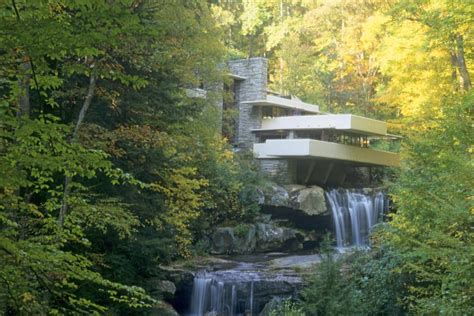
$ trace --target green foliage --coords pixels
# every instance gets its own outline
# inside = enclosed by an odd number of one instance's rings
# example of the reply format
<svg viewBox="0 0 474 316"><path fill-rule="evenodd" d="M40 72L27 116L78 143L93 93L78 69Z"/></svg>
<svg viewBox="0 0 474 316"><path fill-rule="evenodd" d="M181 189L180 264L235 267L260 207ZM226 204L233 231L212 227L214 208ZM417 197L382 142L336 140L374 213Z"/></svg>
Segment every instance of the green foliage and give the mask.
<svg viewBox="0 0 474 316"><path fill-rule="evenodd" d="M222 133L225 138L230 142L233 142L236 136L235 134L237 129L237 125L239 114L238 110L234 108L227 108L229 109L224 109L222 115Z"/></svg>
<svg viewBox="0 0 474 316"><path fill-rule="evenodd" d="M372 116L405 117L404 165L393 195L399 210L388 227L374 237L379 238L370 252L349 256L350 264L327 253L304 295L307 313L347 314L349 305L353 314L474 314L472 302L473 223L472 202L472 97L469 68L472 63L472 30L469 23L473 8L464 1L303 1L297 0L219 1L219 6L202 1L92 1L5 1L0 8L0 268L0 314L138 314L156 302L140 288L148 277L161 277L160 264L191 255L193 244L218 224L227 221L242 223L240 235L258 213L257 188L261 178L249 152L235 153L218 134L219 124L212 91L207 100L187 98L183 88L203 83L211 88L223 75L218 66L226 54L233 57L263 55L270 57L271 77L277 90L295 93L335 111L346 109ZM58 214L64 201L69 207L64 223L58 223ZM235 113L224 113L224 131L233 124ZM299 313L299 307L283 305L284 312ZM78 120L78 113L85 109L85 121ZM202 250L206 245L194 245L194 252ZM93 97L86 110L87 94ZM72 138L75 123L79 128ZM386 148L381 141L375 147Z"/></svg>
<svg viewBox="0 0 474 316"><path fill-rule="evenodd" d="M392 249L382 245L378 245L370 250L361 250L335 258L327 247L324 251L323 261L315 269L314 274L310 279L310 284L303 292L303 303L305 311L310 315L400 315L405 314L401 303L405 293L404 285L407 280L397 270L401 263L402 258Z"/></svg>
<svg viewBox="0 0 474 316"><path fill-rule="evenodd" d="M304 310L308 315L352 315L361 313L358 304L358 296L348 276L342 273L343 261L335 259L333 251L330 247L330 240L326 237L322 251L322 262L316 266L314 273L309 280L309 285L303 290L302 294Z"/></svg>
<svg viewBox="0 0 474 316"><path fill-rule="evenodd" d="M326 271L313 280L313 296L309 297L315 310L327 308L324 313L341 313L331 297L341 298L339 305L354 304L353 314L394 314L406 312L413 314L473 314L472 267L473 258L472 235L473 219L472 200L472 114L473 98L472 94L473 34L472 21L473 7L470 1L454 0L333 1L259 0L239 3L224 1L214 11L228 31L227 45L249 56L263 55L269 58L271 88L283 93L295 94L332 112L346 111L391 120L390 131L404 136L401 150L403 161L401 172L389 170L394 183L390 183L397 212L379 237L380 250L352 258L356 262L337 267L337 262L322 263L321 268ZM372 147L384 150L399 149L383 141L373 141ZM369 311L356 302L362 298L375 309ZM349 269L354 276L338 272L338 268Z"/></svg>
<svg viewBox="0 0 474 316"><path fill-rule="evenodd" d="M245 238L249 230L250 226L248 224L244 224L240 223L234 227L234 231L237 236L241 238Z"/></svg>
<svg viewBox="0 0 474 316"><path fill-rule="evenodd" d="M402 171L393 196L398 208L391 224L392 229L387 232L386 238L400 253L403 263L400 268L402 272L412 277L413 281L407 285L409 293L407 300L408 307L413 313L428 314L446 313L451 314L472 313L474 307L470 298L474 292L472 285L468 280L472 279L473 240L472 185L473 180L472 149L472 116L473 96L472 92L462 100L446 100L445 109L441 118L434 118L427 122L430 128L422 132L415 132L406 144L403 152L406 156L406 164Z"/></svg>
<svg viewBox="0 0 474 316"><path fill-rule="evenodd" d="M270 311L269 316L280 316L278 315L287 316L304 316L305 314L302 307L296 302L290 299L285 299L274 309Z"/></svg>
<svg viewBox="0 0 474 316"><path fill-rule="evenodd" d="M114 181L116 173L104 152L84 148L77 143L71 144L65 138L71 128L58 122L53 117L45 116L34 120L18 119L3 113L0 128L1 141L0 206L0 251L1 255L0 276L3 285L0 294L0 306L14 312L28 314L61 313L99 313L105 311L108 304L124 304L133 308L144 307L154 301L139 288L126 286L106 279L94 270L91 258L71 250L72 246L88 249L90 242L86 234L87 229L114 230L124 238L130 235L139 223L124 205L99 196L86 195L87 188L78 182L74 184L76 191L70 198L72 203L70 215L62 227L57 225L58 210L63 190L57 180L64 174L79 175L85 179L92 179L99 174L110 175ZM89 289L95 289L101 296L95 297Z"/></svg>
<svg viewBox="0 0 474 316"><path fill-rule="evenodd" d="M398 208L391 221L373 234L373 247L370 251L352 254L343 260L335 261L327 256L316 271L310 285L302 294L308 311L332 315L357 314L367 315L380 314L397 315L406 313L415 314L471 314L474 307L471 300L474 290L471 283L472 275L473 238L472 189L472 155L471 116L473 97L471 93L462 100L446 100L444 117L429 120L430 129L422 132L415 132L405 144L402 153L407 156L393 194ZM351 309L340 310L339 302Z"/></svg>
<svg viewBox="0 0 474 316"><path fill-rule="evenodd" d="M231 211L243 213L238 194L244 187L236 175L238 165L217 135L216 123L205 113L213 101L186 98L183 87L198 84L203 77L211 84L222 75L216 66L221 62L224 51L218 39L221 34L211 18L207 3L203 1L159 3L155 1L46 1L11 1L0 6L0 27L5 34L0 39L0 116L0 251L1 265L0 313L41 314L68 314L139 313L156 302L140 288L146 278L160 276L159 264L187 255L195 234L192 225L206 210L212 212L216 206L212 204L214 194L225 204L217 185L233 194ZM58 215L64 200L69 209L63 224L58 222ZM91 91L93 97L88 108L84 106ZM78 133L73 135L71 126L76 124ZM71 181L65 186L65 176ZM82 123L79 112L85 115ZM96 85L89 84L95 77Z"/></svg>

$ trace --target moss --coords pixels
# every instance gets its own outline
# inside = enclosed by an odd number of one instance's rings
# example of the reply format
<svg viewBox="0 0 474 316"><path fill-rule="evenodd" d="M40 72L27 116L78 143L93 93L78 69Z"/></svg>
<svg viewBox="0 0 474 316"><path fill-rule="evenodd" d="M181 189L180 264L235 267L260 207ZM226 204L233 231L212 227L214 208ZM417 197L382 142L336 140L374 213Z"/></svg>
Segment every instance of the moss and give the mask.
<svg viewBox="0 0 474 316"><path fill-rule="evenodd" d="M245 238L247 235L250 229L250 224L246 224L240 223L242 224L237 224L234 228L234 232L235 236L239 237L240 238Z"/></svg>

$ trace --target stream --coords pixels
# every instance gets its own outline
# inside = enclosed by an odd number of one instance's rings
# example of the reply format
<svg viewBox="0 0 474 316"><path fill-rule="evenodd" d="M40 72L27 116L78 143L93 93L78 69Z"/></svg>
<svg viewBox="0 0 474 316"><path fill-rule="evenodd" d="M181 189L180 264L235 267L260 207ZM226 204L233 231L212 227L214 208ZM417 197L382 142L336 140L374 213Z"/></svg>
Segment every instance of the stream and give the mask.
<svg viewBox="0 0 474 316"><path fill-rule="evenodd" d="M296 255L290 256L282 254L260 254L262 255L244 256L238 257L231 261L235 266L223 270L209 271L200 271L195 274L190 304L184 315L258 315L268 302L274 297L282 298L295 297L303 284L303 278L300 273L294 272L311 266L319 262L321 258L317 255Z"/></svg>
<svg viewBox="0 0 474 316"><path fill-rule="evenodd" d="M226 257L224 265L211 265L195 273L192 285L192 290L186 299L187 303L181 313L182 315L205 316L217 315L228 316L234 316L259 315L268 303L275 299L296 298L304 283L305 273L311 273L309 268L322 260L319 254L303 254L263 253L251 255L234 257ZM382 192L373 192L369 194L359 190L341 189L333 189L325 193L332 215L334 231L338 251L342 253L353 247L369 247L369 234L374 225L381 221L388 207L387 195Z"/></svg>

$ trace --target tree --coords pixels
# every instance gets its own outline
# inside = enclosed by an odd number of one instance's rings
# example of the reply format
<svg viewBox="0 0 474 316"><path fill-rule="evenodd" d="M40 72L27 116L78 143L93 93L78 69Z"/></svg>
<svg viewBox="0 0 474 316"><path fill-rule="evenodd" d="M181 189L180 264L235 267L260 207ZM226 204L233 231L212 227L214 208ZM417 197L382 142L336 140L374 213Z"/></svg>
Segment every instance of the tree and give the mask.
<svg viewBox="0 0 474 316"><path fill-rule="evenodd" d="M56 212L61 204L62 188L57 181L63 174L77 174L86 179L94 178L98 172L106 174L116 181L120 179L120 171L113 168L102 152L88 150L77 144L70 144L63 136L71 131L69 127L59 123L54 118L46 116L33 120L26 119L18 120L2 111L1 142L0 150L2 154L0 180L1 194L0 219L2 230L0 236L0 247L1 259L0 278L3 285L0 294L0 305L5 312L33 314L40 314L48 312L64 313L73 312L102 312L106 310L105 302L123 303L135 307L145 306L153 301L140 289L109 281L93 270L91 258L78 252L71 251L71 247L86 247L91 243L84 231L88 229L115 229L124 238L129 236L138 224L137 219L124 208L113 204L102 198L93 202L86 187L78 184L74 187L82 194L76 194L71 202L74 207L62 227L58 227L56 220ZM93 287L102 296L94 297Z"/></svg>
<svg viewBox="0 0 474 316"><path fill-rule="evenodd" d="M2 289L0 293L0 305L3 311L11 313L103 313L107 310L131 310L151 306L155 301L136 285L142 285L140 277L147 277L159 259L165 261L185 254L193 237L188 226L191 219L196 218L202 200L200 189L209 181L200 175L177 140L183 136L183 122L199 118L203 104L186 98L183 87L198 83L200 78L214 78L222 55L219 33L210 18L207 5L203 2L173 2L163 6L155 1L91 1L65 2L51 1L13 1L2 6L0 22L2 31L0 56L1 126L1 157L0 190L2 197L0 212L1 223L0 244ZM137 255L128 260L140 260L140 254L129 249L141 241L143 236L155 238L168 247L178 244L178 250L160 257L147 257L141 271L132 269L128 275L111 273L107 264L113 267L121 265L112 259L117 253L125 258L130 253ZM148 168L139 170L143 155L154 155ZM139 164L127 167L125 158L135 155ZM142 202L149 199L150 206ZM144 214L140 211L149 207Z"/></svg>
<svg viewBox="0 0 474 316"><path fill-rule="evenodd" d="M413 132L403 152L405 156L405 165L402 171L394 193L394 199L398 207L385 237L386 241L396 248L402 259L400 270L414 280L406 285L409 293L407 299L408 308L412 313L427 314L445 313L447 314L472 313L474 308L470 299L474 291L470 280L472 279L473 233L471 228L473 223L472 204L472 141L471 132L473 96L470 92L464 99L445 100L442 118L432 118L429 123L430 128L426 131Z"/></svg>

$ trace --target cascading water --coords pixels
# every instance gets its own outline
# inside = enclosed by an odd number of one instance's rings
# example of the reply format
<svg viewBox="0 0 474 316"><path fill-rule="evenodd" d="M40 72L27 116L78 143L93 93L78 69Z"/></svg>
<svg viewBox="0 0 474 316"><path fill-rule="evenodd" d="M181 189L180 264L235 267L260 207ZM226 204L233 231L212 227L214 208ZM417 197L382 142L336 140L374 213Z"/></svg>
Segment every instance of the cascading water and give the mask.
<svg viewBox="0 0 474 316"><path fill-rule="evenodd" d="M193 286L190 306L186 315L200 316L209 315L229 316L258 315L270 298L268 296L285 297L291 297L297 292L297 288L302 284L302 279L296 275L294 271L271 272L263 265L251 263L239 263L238 266L232 269L209 272L198 272L195 276Z"/></svg>
<svg viewBox="0 0 474 316"><path fill-rule="evenodd" d="M339 248L350 246L364 247L368 245L368 238L372 227L382 219L388 205L385 193L379 192L372 194L366 194L361 191L342 189L334 189L326 193L326 194L332 213L335 227L337 246Z"/></svg>
<svg viewBox="0 0 474 316"><path fill-rule="evenodd" d="M254 289L254 282L252 279L258 280L257 274L251 275L246 274L245 279L240 280L232 278L221 273L202 272L197 275L194 280L190 310L190 315L205 315L209 313L213 315L253 315ZM237 273L234 277L238 277ZM252 278L249 281L248 277Z"/></svg>

